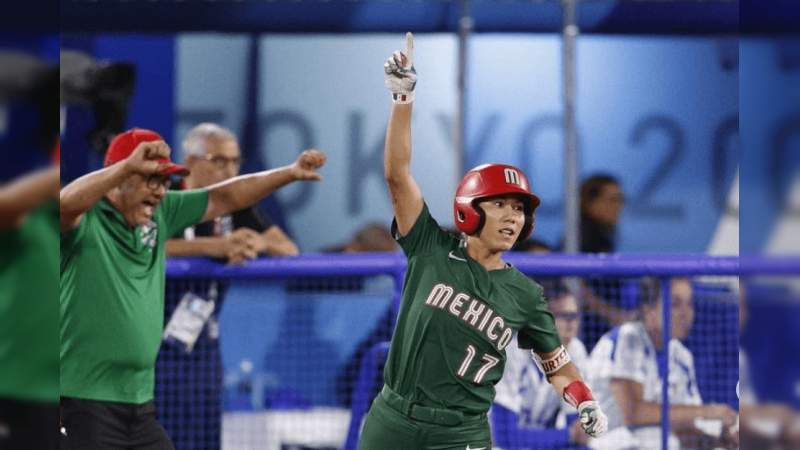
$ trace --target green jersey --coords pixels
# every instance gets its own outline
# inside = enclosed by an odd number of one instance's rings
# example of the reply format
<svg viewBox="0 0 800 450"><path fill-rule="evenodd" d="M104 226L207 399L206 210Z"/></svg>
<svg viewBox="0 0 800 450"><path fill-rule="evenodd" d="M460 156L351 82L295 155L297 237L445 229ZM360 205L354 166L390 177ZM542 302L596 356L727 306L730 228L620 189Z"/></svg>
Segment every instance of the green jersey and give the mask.
<svg viewBox="0 0 800 450"><path fill-rule="evenodd" d="M516 336L520 347L548 353L561 345L552 315L548 310L542 294L542 288L513 267L489 271L467 255L464 241L441 229L429 213L426 205L408 234L397 239L409 260L404 282L402 302L384 373L385 382L393 390L411 402L432 407L457 410L470 414L487 412L494 397L494 386L502 376L506 357L505 348Z"/></svg>
<svg viewBox="0 0 800 450"><path fill-rule="evenodd" d="M119 212L105 198L86 212L79 225L61 236L61 396L87 399L141 404L152 399L154 394L154 369L163 328L165 278L165 241L177 231L200 221L207 207L207 190L168 192L154 212L152 220L143 226L130 227Z"/></svg>
<svg viewBox="0 0 800 450"><path fill-rule="evenodd" d="M58 399L58 293L58 235L59 223L58 204L53 200L30 212L18 228L0 232L0 313L0 397L31 401L56 403Z"/></svg>

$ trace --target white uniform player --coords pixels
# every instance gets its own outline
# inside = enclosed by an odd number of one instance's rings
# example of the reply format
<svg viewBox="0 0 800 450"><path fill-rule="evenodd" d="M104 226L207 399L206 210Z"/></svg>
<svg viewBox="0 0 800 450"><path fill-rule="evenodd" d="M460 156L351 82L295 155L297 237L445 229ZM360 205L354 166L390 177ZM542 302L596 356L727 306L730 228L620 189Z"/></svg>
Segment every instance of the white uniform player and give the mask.
<svg viewBox="0 0 800 450"><path fill-rule="evenodd" d="M515 417L500 418L500 412L495 407L493 422L498 429L494 430L497 443L502 443L504 439L499 433L507 433L516 437L506 436L509 445L532 445L541 440L565 445L577 439L585 440L582 433L562 431L567 425L567 415L574 415L574 408L556 395L539 365L532 359L529 351L519 349L515 338L506 349L507 358L503 376L496 386L495 404L514 414ZM580 316L577 300L562 285L552 286L553 291L547 293L551 299L548 306L553 314L560 339L565 346L574 364L581 370L585 369L588 357L585 345L576 337L580 327ZM536 431L554 428L563 429L555 438L553 434L546 436ZM513 428L507 431L498 428Z"/></svg>
<svg viewBox="0 0 800 450"><path fill-rule="evenodd" d="M630 322L613 329L601 337L591 354L587 371L591 380L595 396L608 411L609 419L609 431L625 426L623 414L611 389L611 379L625 379L641 384L643 388L643 401L661 404L662 386L662 376L659 371L658 352L641 322ZM692 353L678 339L672 339L669 348L669 400L671 404L690 405L702 405L702 400L697 384ZM633 428L633 435L639 438L641 448L658 448L660 437L660 426ZM678 444L674 435L671 439L670 448ZM653 447L646 445L644 441L652 442ZM610 440L616 436L620 436L618 431Z"/></svg>
<svg viewBox="0 0 800 450"><path fill-rule="evenodd" d="M626 323L614 328L601 337L590 355L587 372L597 399L609 412L609 434L590 442L590 447L597 450L646 449L661 448L661 426L662 382L664 375L660 369L659 360L665 346L661 344L663 329L662 319L661 280L646 277L639 287L640 321ZM736 448L739 439L731 435L730 428L736 419L736 412L724 404L703 404L696 377L693 354L681 341L688 335L694 320L693 291L690 281L684 277L671 280L671 323L668 364L668 380L670 411L669 449L677 449L681 446L711 448L721 447Z"/></svg>

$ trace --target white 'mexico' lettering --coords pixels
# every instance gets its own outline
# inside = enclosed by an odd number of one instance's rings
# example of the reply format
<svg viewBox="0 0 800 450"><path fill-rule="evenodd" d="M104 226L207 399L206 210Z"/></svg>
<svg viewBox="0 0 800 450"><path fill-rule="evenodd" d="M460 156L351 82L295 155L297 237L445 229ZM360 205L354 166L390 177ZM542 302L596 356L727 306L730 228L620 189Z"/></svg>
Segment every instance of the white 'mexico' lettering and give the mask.
<svg viewBox="0 0 800 450"><path fill-rule="evenodd" d="M502 329L504 326L504 322L503 318L499 316L495 316L492 320L488 328L486 333L492 342L496 341L498 339L498 335L494 331L495 327L499 327Z"/></svg>
<svg viewBox="0 0 800 450"><path fill-rule="evenodd" d="M497 341L497 346L498 350L502 351L503 349L507 347L511 340L513 335L513 332L511 328L505 328L498 342Z"/></svg>
<svg viewBox="0 0 800 450"><path fill-rule="evenodd" d="M467 310L464 314L461 320L463 320L473 326L474 326L483 311L486 307L486 305L474 298L468 306Z"/></svg>
<svg viewBox="0 0 800 450"><path fill-rule="evenodd" d="M514 332L512 328L506 325L504 319L500 316L487 304L477 298L471 298L468 294L455 291L453 287L443 283L438 283L433 286L426 299L425 305L440 310L445 310L462 321L466 325L487 337L500 352L510 343Z"/></svg>
<svg viewBox="0 0 800 450"><path fill-rule="evenodd" d="M487 310L477 329L482 332L483 332L484 329L489 320L492 316L493 314L493 310L489 308L487 308Z"/></svg>
<svg viewBox="0 0 800 450"><path fill-rule="evenodd" d="M440 283L434 286L425 302L427 305L434 306L438 306L440 302L443 304L447 302L453 293L452 287Z"/></svg>
<svg viewBox="0 0 800 450"><path fill-rule="evenodd" d="M458 293L454 298L450 305L449 310L452 314L458 317L461 313L460 309L464 301L469 299L468 295L462 293Z"/></svg>

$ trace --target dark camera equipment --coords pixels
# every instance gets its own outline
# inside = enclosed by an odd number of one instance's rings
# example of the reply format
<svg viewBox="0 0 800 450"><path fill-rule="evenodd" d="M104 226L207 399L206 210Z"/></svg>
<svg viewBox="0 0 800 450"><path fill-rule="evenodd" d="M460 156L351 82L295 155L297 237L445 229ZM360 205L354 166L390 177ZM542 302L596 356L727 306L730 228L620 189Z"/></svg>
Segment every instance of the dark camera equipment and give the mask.
<svg viewBox="0 0 800 450"><path fill-rule="evenodd" d="M129 63L98 61L86 54L78 51L64 50L61 54L61 75L60 80L62 105L84 105L90 107L94 115L95 125L88 133L87 139L92 149L103 155L113 137L124 130L129 102L135 86L135 66Z"/></svg>

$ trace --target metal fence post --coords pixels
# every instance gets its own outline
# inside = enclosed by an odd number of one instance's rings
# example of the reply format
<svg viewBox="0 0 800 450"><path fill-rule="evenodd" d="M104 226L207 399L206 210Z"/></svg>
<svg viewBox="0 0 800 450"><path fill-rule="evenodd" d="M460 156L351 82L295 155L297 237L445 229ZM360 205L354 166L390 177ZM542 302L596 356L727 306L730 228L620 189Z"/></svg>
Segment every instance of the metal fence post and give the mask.
<svg viewBox="0 0 800 450"><path fill-rule="evenodd" d="M668 276L661 279L662 289L661 288L662 315L662 351L658 361L659 365L659 370L662 376L661 415L661 446L662 450L668 450L669 434L670 427L669 420L669 351L671 336L671 280Z"/></svg>

